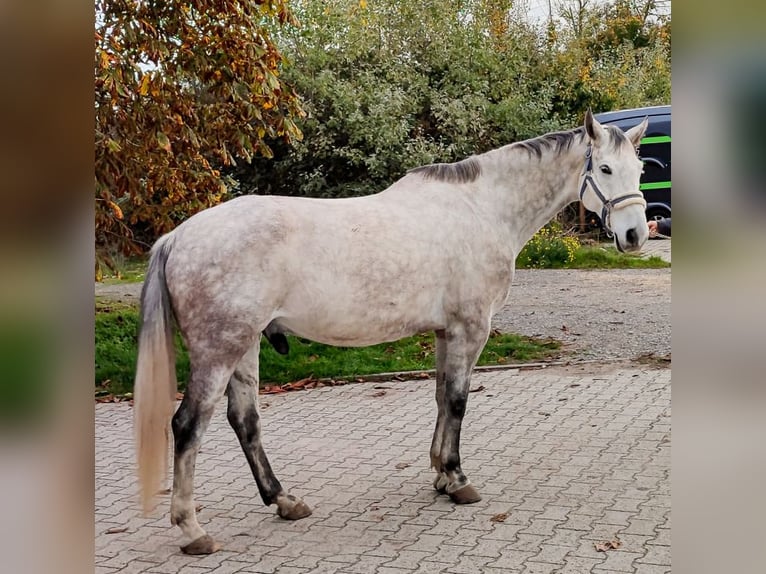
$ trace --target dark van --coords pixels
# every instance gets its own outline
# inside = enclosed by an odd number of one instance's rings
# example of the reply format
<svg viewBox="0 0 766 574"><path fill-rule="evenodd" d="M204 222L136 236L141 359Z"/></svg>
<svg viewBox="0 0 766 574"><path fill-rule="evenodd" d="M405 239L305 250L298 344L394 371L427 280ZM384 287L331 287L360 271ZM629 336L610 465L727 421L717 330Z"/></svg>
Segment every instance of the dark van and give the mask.
<svg viewBox="0 0 766 574"><path fill-rule="evenodd" d="M644 164L644 172L641 178L640 188L647 202L646 214L647 220L671 217L671 105L665 105L593 114L600 123L614 125L626 130L640 123L644 117L649 116L649 124L645 135L641 142L639 154Z"/></svg>

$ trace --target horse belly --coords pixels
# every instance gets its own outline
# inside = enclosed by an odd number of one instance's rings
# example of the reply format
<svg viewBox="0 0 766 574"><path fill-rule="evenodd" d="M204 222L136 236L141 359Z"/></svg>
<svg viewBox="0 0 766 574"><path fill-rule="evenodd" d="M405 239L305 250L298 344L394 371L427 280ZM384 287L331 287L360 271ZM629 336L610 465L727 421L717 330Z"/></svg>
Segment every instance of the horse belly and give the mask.
<svg viewBox="0 0 766 574"><path fill-rule="evenodd" d="M404 309L398 300L378 305L334 298L324 304L304 309L299 313L297 309L285 310L283 315L276 319L278 325L293 334L318 342L335 346L358 347L393 341L419 333L444 327L444 321L440 313L433 304L419 305L409 301Z"/></svg>

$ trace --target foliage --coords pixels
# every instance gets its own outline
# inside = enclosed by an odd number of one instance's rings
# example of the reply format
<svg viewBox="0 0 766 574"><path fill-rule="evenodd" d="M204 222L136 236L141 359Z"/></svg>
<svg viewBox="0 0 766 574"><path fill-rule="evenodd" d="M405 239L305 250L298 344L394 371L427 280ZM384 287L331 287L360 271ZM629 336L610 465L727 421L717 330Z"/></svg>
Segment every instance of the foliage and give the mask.
<svg viewBox="0 0 766 574"><path fill-rule="evenodd" d="M96 14L96 239L100 255L115 247L128 254L139 252L163 233L200 210L234 195L249 193L328 197L362 195L382 190L415 165L453 161L509 143L578 124L588 107L595 112L670 102L670 18L656 11L661 0L564 0L546 27L529 22L522 3L511 0L426 0L419 2L348 0L293 0L287 10L286 0L181 3L173 1L98 0Z"/></svg>
<svg viewBox="0 0 766 574"><path fill-rule="evenodd" d="M434 349L433 334L413 336L396 342L360 348L344 348L327 346L294 337L288 337L290 349L288 356L278 355L264 339L260 357L260 379L262 384L279 384L311 377L319 378L328 377L341 378L386 372L410 370L425 370L434 368ZM121 395L132 391L136 359L136 331L139 312L132 306L97 301L95 335L95 380L97 393ZM538 360L554 354L561 345L555 340L530 338L512 334L493 333L479 360L479 364L492 364ZM189 375L189 359L179 338L176 339L179 389L183 390Z"/></svg>
<svg viewBox="0 0 766 574"><path fill-rule="evenodd" d="M554 220L537 232L522 249L516 260L516 268L546 269L553 268L584 269L666 268L671 264L656 256L645 257L640 254L619 253L613 245L583 245L579 238L564 230L559 220Z"/></svg>
<svg viewBox="0 0 766 574"><path fill-rule="evenodd" d="M274 22L295 23L285 0L212 2L200 1L192 3L173 1L100 0L96 1L95 62L95 148L96 242L102 262L110 249L132 254L194 213L225 199L231 183L218 168L235 164L235 158L272 155L265 138L293 141L302 135L294 120L302 115L295 92L279 78L283 61L266 28Z"/></svg>
<svg viewBox="0 0 766 574"><path fill-rule="evenodd" d="M547 73L557 85L553 109L563 114L568 113L578 117L589 107L595 112L668 103L670 99L670 16L656 16L657 0L617 0L603 4L597 4L588 0L569 0L560 4L559 11L563 24L557 27L551 39Z"/></svg>
<svg viewBox="0 0 766 574"><path fill-rule="evenodd" d="M244 192L331 197L365 194L381 190L413 167L434 162L451 161L566 126L551 110L554 86L538 74L540 40L535 29L511 10L512 1L468 1L430 0L424 3L382 2L368 3L337 0L323 3L300 1L293 6L304 27L285 39L284 51L294 63L284 72L304 99L307 116L299 124L306 137L292 148L281 146L270 163L260 159L235 171Z"/></svg>
<svg viewBox="0 0 766 574"><path fill-rule="evenodd" d="M588 106L596 112L666 102L670 100L670 50L669 23L646 15L647 4L620 0L604 6L584 2L582 36L573 33L566 21L553 21L546 35L529 22L519 4L508 0L429 0L425 3L332 1L320 3L299 0L292 6L303 25L300 30L287 30L280 39L292 64L284 71L304 100L307 117L298 122L306 137L294 146L278 146L273 162L259 159L232 172L242 185L238 193L250 193L333 197L366 194L382 190L414 166L437 162L448 162L557 129L569 128L579 123Z"/></svg>
<svg viewBox="0 0 766 574"><path fill-rule="evenodd" d="M561 224L554 220L536 233L522 249L516 260L517 268L559 268L568 266L575 259L575 255L580 246L580 242L576 237L564 233Z"/></svg>

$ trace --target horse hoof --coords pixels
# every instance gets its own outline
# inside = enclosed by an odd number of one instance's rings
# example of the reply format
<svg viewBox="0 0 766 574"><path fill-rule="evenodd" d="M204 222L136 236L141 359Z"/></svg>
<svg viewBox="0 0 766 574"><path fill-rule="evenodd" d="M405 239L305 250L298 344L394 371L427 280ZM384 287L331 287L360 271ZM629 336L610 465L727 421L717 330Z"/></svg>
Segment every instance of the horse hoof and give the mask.
<svg viewBox="0 0 766 574"><path fill-rule="evenodd" d="M311 509L305 502L289 494L287 502L280 504L278 502L277 513L281 518L289 520L298 520L309 516L313 513Z"/></svg>
<svg viewBox="0 0 766 574"><path fill-rule="evenodd" d="M481 500L481 496L477 490L471 485L469 484L449 494L451 500L457 504L471 504Z"/></svg>
<svg viewBox="0 0 766 574"><path fill-rule="evenodd" d="M434 480L433 485L434 489L441 494L446 494L446 488L448 481L443 474L438 474Z"/></svg>
<svg viewBox="0 0 766 574"><path fill-rule="evenodd" d="M214 553L222 547L217 543L216 543L212 537L207 534L196 539L187 545L180 548L182 552L189 555L205 555Z"/></svg>

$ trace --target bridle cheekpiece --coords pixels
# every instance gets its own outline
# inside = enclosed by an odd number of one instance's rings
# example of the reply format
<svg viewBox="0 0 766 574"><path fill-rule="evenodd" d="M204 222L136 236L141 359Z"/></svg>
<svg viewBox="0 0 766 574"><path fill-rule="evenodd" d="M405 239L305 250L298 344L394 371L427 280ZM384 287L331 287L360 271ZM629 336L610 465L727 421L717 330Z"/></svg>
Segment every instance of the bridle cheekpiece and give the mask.
<svg viewBox="0 0 766 574"><path fill-rule="evenodd" d="M593 177L592 144L588 143L585 156L585 163L584 176L579 195L581 202L589 185L596 195L602 205L601 220L610 238L612 235L610 224L610 218L612 210L634 204L643 204L644 208L647 205L644 197L641 192L627 194L608 200L602 193Z"/></svg>

